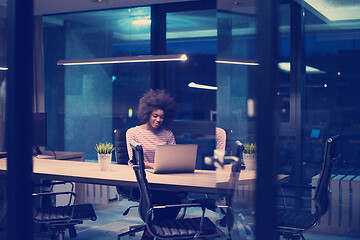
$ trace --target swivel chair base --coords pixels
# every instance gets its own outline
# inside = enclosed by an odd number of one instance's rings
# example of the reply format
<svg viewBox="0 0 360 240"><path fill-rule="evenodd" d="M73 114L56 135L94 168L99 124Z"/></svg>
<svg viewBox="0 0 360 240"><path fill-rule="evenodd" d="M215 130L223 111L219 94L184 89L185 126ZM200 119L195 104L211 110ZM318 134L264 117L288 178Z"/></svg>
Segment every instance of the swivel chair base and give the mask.
<svg viewBox="0 0 360 240"><path fill-rule="evenodd" d="M136 232L144 231L146 229L146 225L144 224L140 225L130 226L129 228L130 230L126 232L122 233L118 235L118 240L121 240L121 237L128 235L130 236L134 236Z"/></svg>

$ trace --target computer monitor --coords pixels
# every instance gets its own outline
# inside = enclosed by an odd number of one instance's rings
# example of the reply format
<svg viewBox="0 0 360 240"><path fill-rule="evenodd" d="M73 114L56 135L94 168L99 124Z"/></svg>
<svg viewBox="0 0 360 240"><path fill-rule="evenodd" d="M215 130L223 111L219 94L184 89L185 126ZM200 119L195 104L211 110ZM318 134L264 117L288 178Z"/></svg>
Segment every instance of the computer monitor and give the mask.
<svg viewBox="0 0 360 240"><path fill-rule="evenodd" d="M33 121L33 146L37 154L41 154L41 152L38 147L41 146L45 147L46 145L47 147L47 128L46 113L33 113L32 119Z"/></svg>
<svg viewBox="0 0 360 240"><path fill-rule="evenodd" d="M318 139L320 135L320 129L312 129L311 131L310 138L314 138Z"/></svg>

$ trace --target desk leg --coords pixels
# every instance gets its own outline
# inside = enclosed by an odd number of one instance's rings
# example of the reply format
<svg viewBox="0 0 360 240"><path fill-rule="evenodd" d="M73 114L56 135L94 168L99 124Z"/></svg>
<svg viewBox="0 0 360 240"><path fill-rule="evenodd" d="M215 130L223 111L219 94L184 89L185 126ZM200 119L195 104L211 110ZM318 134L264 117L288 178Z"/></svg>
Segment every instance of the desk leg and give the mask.
<svg viewBox="0 0 360 240"><path fill-rule="evenodd" d="M225 217L227 224L226 224L227 229L230 234L231 239L236 239L245 240L247 239L246 234L241 234L239 229L238 227L238 223L239 223L237 215L233 210L234 196L236 189L228 190L230 189L226 190L219 195L223 195L225 199L225 205L231 207L231 209L226 209L225 213ZM233 219L233 224L232 222Z"/></svg>
<svg viewBox="0 0 360 240"><path fill-rule="evenodd" d="M85 191L84 187L84 183L75 183L75 188L76 200L76 204L81 204L85 203L85 197L84 193Z"/></svg>

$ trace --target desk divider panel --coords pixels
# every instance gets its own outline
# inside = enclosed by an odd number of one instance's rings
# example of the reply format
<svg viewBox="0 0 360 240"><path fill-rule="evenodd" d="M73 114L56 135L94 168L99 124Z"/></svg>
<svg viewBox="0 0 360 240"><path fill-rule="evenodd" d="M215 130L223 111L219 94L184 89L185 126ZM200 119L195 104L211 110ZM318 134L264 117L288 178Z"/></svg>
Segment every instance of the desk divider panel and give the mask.
<svg viewBox="0 0 360 240"><path fill-rule="evenodd" d="M360 233L360 176L350 175L332 175L330 182L330 202L328 211L321 218L319 223L312 231L314 232L336 234L356 234ZM317 181L320 175L315 175L312 179L313 186L317 186ZM312 197L314 197L314 189L312 192ZM314 204L312 204L312 210L314 210Z"/></svg>
<svg viewBox="0 0 360 240"><path fill-rule="evenodd" d="M85 183L85 203L98 204L106 205L113 201L118 199L117 191L115 186L100 185L96 184L91 184L87 183L86 185Z"/></svg>
<svg viewBox="0 0 360 240"><path fill-rule="evenodd" d="M340 204L341 208L340 215L340 230L343 234L350 231L350 226L351 220L350 222L351 216L351 196L352 198L350 187L351 180L356 177L353 175L348 175L343 178L340 182L340 188L342 199Z"/></svg>
<svg viewBox="0 0 360 240"><path fill-rule="evenodd" d="M351 220L351 230L359 230L360 228L360 176L356 176L351 182L351 187L350 185L352 195L351 202L351 211L352 215Z"/></svg>

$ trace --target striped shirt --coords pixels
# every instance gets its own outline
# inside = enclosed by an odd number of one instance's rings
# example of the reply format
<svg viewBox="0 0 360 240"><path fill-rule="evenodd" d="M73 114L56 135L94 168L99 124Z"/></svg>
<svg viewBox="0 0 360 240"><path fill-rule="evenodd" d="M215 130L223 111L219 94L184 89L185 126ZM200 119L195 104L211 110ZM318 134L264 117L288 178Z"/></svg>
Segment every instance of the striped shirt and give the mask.
<svg viewBox="0 0 360 240"><path fill-rule="evenodd" d="M139 126L128 129L126 135L126 139L129 158L132 159L132 154L133 156L131 145L130 147L130 142L133 140L140 144L142 146L144 155L144 161L152 163L154 162L155 153L155 149L156 145L174 145L176 144L174 136L172 132L168 130L161 128L155 132L151 131Z"/></svg>
<svg viewBox="0 0 360 240"><path fill-rule="evenodd" d="M216 128L216 149L218 150L225 151L226 141L226 133L224 129L217 127Z"/></svg>

